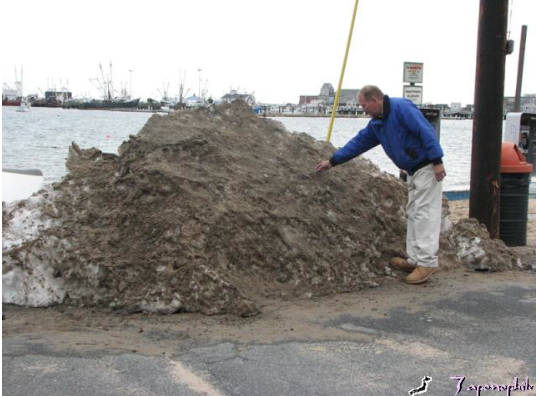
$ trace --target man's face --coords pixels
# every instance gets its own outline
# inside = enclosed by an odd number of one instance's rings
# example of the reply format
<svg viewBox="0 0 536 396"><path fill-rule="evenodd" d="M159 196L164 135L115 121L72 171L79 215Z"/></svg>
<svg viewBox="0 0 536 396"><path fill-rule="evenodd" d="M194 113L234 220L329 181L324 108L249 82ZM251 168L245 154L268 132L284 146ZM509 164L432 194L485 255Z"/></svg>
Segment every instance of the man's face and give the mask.
<svg viewBox="0 0 536 396"><path fill-rule="evenodd" d="M368 101L359 93L358 98L359 105L364 109L365 113L373 117L382 115L383 109L383 100L373 97Z"/></svg>

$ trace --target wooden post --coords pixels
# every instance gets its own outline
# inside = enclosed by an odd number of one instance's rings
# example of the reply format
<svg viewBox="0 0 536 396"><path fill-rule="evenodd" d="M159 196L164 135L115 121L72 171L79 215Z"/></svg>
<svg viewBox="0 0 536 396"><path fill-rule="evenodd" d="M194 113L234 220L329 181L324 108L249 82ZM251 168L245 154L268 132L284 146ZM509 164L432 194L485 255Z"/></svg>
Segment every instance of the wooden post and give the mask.
<svg viewBox="0 0 536 396"><path fill-rule="evenodd" d="M492 238L499 238L500 206L500 166L503 112L506 44L508 0L480 0L480 4L475 89L475 111L473 127L469 216L476 219L486 226Z"/></svg>

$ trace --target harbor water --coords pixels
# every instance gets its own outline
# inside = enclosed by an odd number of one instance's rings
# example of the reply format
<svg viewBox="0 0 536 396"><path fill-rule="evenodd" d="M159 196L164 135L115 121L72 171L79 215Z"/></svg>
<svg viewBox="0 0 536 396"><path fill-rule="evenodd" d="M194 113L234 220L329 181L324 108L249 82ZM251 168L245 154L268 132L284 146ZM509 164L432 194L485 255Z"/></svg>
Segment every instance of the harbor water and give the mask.
<svg viewBox="0 0 536 396"><path fill-rule="evenodd" d="M33 108L27 113L16 112L16 107L2 107L2 168L30 168L39 169L43 172L45 184L58 181L66 174L65 162L69 147L73 141L83 148L96 147L104 152L115 153L122 142L138 132L153 114L136 112L66 110L59 108ZM448 175L444 182L444 191L469 189L471 148L472 120L441 120L441 144L445 154L444 161ZM330 118L284 117L274 119L282 122L289 131L306 133L319 140L325 140ZM331 142L337 147L342 146L369 122L369 118L337 118L335 122ZM386 156L381 147L377 147L363 155L379 166L384 171L398 176L398 170ZM317 164L311 164L312 170Z"/></svg>

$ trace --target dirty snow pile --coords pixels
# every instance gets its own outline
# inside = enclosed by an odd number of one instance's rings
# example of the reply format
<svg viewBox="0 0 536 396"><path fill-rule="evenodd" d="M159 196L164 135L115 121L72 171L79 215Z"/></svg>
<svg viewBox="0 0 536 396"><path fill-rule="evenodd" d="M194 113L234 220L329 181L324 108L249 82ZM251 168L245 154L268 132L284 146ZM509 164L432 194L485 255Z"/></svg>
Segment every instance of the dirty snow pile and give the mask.
<svg viewBox="0 0 536 396"><path fill-rule="evenodd" d="M67 162L68 174L58 183L23 201L3 204L3 302L43 307L57 303L110 307L127 311L227 313L248 316L258 312L258 306L271 298L305 297L353 290L377 285L376 279L392 274L387 265L390 257L404 254L406 186L399 180L381 171L367 160L358 159L321 175L313 172L317 162L330 156L335 148L306 135L287 132L279 122L255 116L243 102L153 116L139 133L121 145L118 155L103 153L95 148L81 149L73 142ZM497 269L514 267L517 259L507 248L486 251L486 236L470 234L481 226L470 227L446 227L441 243L441 265L454 266L463 263Z"/></svg>

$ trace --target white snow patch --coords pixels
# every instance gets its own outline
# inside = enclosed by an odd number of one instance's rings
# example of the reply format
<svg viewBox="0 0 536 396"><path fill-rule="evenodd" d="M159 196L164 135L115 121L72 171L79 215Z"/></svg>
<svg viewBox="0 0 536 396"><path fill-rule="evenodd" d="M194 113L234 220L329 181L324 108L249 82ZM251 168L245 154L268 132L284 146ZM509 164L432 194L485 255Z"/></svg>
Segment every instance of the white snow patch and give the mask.
<svg viewBox="0 0 536 396"><path fill-rule="evenodd" d="M59 248L68 244L68 241L62 241L53 236L42 240L38 248L34 248L30 251L22 249L16 254L17 260L15 262L14 256L7 254L15 249L21 248L23 244L37 241L48 228L59 224L59 220L46 214L56 215L57 211L53 204L53 200L57 193L49 186L25 201L14 201L4 205L4 212L11 213L12 217L3 231L2 246L3 256L2 267L3 271L2 282L2 302L25 306L43 307L62 302L66 294L64 280L60 277L54 277L55 272L51 264L55 257Z"/></svg>

